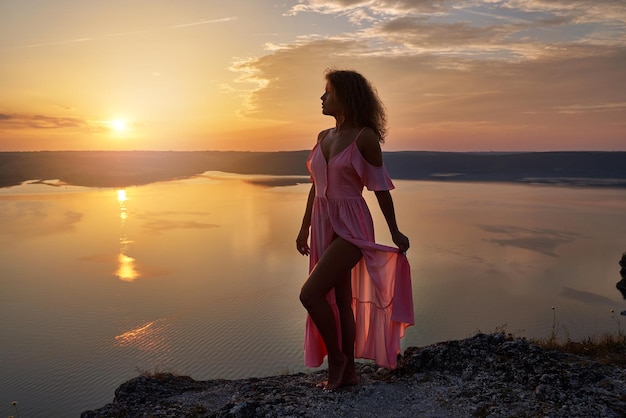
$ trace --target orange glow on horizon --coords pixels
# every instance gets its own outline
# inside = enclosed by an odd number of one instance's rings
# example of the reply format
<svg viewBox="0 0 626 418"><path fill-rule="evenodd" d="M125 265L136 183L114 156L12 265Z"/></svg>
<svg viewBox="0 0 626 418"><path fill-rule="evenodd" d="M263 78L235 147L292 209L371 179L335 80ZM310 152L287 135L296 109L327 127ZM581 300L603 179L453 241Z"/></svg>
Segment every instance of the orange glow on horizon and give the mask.
<svg viewBox="0 0 626 418"><path fill-rule="evenodd" d="M0 14L2 32L0 82L0 151L64 151L68 150L283 151L311 149L320 131L335 125L334 119L321 115L320 98L325 86L324 73L327 68L353 69L361 72L376 88L389 114L389 140L385 150L482 151L626 150L626 95L623 88L623 63L626 16L619 2L602 1L589 8L572 8L565 2L533 2L531 14L525 2L437 2L437 14L425 9L420 2L404 1L401 9L393 2L342 2L307 0L277 3L269 9L265 2L228 1L216 9L211 2L171 2L155 0L147 10L141 2L78 2L58 0L29 7L29 2L11 2Z"/></svg>

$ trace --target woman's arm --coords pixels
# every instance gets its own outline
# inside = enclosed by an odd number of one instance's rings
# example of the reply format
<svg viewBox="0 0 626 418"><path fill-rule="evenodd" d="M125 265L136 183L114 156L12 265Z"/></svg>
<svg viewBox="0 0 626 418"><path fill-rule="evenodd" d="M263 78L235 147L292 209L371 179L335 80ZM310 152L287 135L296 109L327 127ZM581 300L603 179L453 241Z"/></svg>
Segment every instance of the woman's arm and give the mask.
<svg viewBox="0 0 626 418"><path fill-rule="evenodd" d="M388 191L376 191L375 194L390 231L393 241L403 253L409 249L409 239L398 230L393 202L390 192ZM361 153L366 161L374 166L379 167L383 165L382 152L378 138L371 129L366 129L360 137L357 144Z"/></svg>
<svg viewBox="0 0 626 418"><path fill-rule="evenodd" d="M311 225L312 211L313 204L315 193L315 184L312 184L309 193L308 197L305 211L302 222L301 228L298 235L296 240L297 250L303 255L310 255L310 248L308 243L309 231Z"/></svg>
<svg viewBox="0 0 626 418"><path fill-rule="evenodd" d="M390 192L388 191L376 191L375 194L382 212L384 216L390 231L393 242L397 245L401 252L405 252L409 249L410 245L408 237L407 237L398 230L393 202Z"/></svg>

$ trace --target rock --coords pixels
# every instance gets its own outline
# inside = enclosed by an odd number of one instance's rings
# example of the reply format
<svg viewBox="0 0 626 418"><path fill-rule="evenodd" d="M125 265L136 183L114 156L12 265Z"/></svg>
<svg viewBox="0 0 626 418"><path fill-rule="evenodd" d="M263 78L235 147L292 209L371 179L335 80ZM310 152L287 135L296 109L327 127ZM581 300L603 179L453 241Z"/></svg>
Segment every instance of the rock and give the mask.
<svg viewBox="0 0 626 418"><path fill-rule="evenodd" d="M359 385L334 392L326 392L315 387L317 383L325 378L325 372L235 380L195 381L189 377L164 374L150 377L140 376L123 384L116 390L113 402L97 410L83 412L82 418L127 417L342 417L473 417L545 416L556 417L587 416L626 417L626 369L617 365L609 365L584 358L544 349L525 340L498 333L494 334L480 334L464 340L444 342L421 348L408 347L395 370L380 369L369 363L358 363Z"/></svg>

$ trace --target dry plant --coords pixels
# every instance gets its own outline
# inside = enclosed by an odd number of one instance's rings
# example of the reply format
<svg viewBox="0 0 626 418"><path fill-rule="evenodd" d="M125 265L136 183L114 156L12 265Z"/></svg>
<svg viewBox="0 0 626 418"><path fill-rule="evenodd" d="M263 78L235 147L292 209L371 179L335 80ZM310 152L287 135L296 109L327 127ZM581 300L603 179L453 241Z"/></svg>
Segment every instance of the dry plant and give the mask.
<svg viewBox="0 0 626 418"><path fill-rule="evenodd" d="M559 324L556 317L556 309L552 306L553 314L553 320L552 331L549 337L544 339L533 339L532 342L542 347L549 349L553 349L568 353L592 358L598 361L609 364L616 364L622 366L626 366L626 335L622 332L621 323L614 310L611 310L611 316L615 322L617 327L617 333L605 333L599 336L594 335L586 338L581 341L572 341L569 335L561 339L559 337Z"/></svg>

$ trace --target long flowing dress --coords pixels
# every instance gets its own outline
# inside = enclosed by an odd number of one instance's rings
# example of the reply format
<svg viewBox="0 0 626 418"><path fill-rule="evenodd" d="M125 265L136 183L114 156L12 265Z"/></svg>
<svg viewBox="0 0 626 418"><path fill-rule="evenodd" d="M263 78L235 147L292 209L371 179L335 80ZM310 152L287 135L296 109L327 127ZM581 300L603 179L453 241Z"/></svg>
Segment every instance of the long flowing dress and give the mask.
<svg viewBox="0 0 626 418"><path fill-rule="evenodd" d="M400 341L407 327L414 324L414 316L409 263L405 255L396 248L375 243L373 220L362 194L364 185L370 191L392 190L394 186L384 165L379 167L373 165L364 159L356 144L361 130L347 148L326 161L319 140L311 151L307 160L307 167L315 186L315 194L312 211L310 267L311 272L331 242L335 234L359 247L363 256L351 272L352 304L356 324L355 357L374 360L377 365L389 368L396 368L397 356L401 350ZM306 367L319 367L327 353L324 342L311 318L307 315L304 347ZM339 316L333 289L326 297L334 312L338 331L340 330Z"/></svg>

